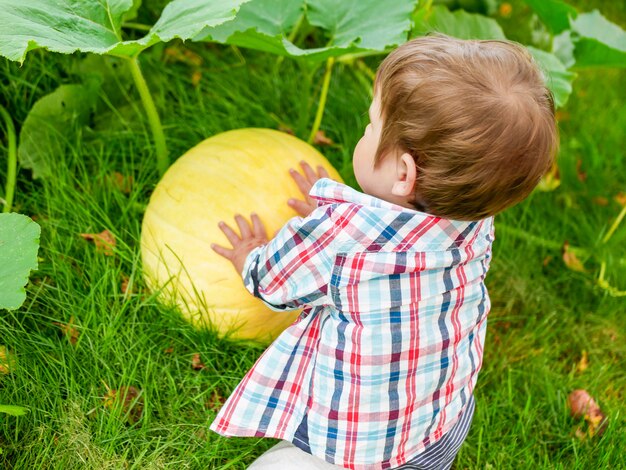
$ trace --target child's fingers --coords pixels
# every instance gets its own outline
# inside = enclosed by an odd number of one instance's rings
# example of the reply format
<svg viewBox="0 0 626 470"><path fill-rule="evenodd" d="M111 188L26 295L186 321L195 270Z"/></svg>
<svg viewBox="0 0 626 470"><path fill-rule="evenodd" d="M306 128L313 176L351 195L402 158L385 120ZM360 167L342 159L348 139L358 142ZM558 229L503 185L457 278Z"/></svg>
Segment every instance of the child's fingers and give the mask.
<svg viewBox="0 0 626 470"><path fill-rule="evenodd" d="M303 201L294 199L288 199L288 205L292 208L301 216L306 217L311 213L312 209L310 205Z"/></svg>
<svg viewBox="0 0 626 470"><path fill-rule="evenodd" d="M219 222L218 225L219 227L225 235L233 247L240 243L240 241L241 241L239 237L227 224L223 222Z"/></svg>
<svg viewBox="0 0 626 470"><path fill-rule="evenodd" d="M211 244L211 248L219 255L230 260L233 258L234 250L226 248L216 244Z"/></svg>
<svg viewBox="0 0 626 470"><path fill-rule="evenodd" d="M303 195L307 196L310 190L311 185L300 173L293 169L290 169L290 174Z"/></svg>
<svg viewBox="0 0 626 470"><path fill-rule="evenodd" d="M263 240L267 241L267 233L264 225L256 213L252 213L251 216L252 225L252 229L254 236Z"/></svg>
<svg viewBox="0 0 626 470"><path fill-rule="evenodd" d="M252 237L252 232L249 224L247 220L242 216L238 214L236 216L235 214L235 219L240 231L241 237L243 239Z"/></svg>
<svg viewBox="0 0 626 470"><path fill-rule="evenodd" d="M313 169L307 162L301 160L300 164L303 170L308 181L312 186L318 178L318 177Z"/></svg>
<svg viewBox="0 0 626 470"><path fill-rule="evenodd" d="M320 166L317 167L318 173L318 177L321 178L330 178L330 176L326 169L324 167Z"/></svg>

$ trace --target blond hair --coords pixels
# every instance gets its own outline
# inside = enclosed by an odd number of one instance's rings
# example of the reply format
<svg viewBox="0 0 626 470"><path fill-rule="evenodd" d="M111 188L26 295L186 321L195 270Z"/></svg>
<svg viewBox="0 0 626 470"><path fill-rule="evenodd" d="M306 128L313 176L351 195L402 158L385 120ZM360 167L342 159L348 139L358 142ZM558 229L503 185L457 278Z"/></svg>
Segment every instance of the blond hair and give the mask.
<svg viewBox="0 0 626 470"><path fill-rule="evenodd" d="M434 215L459 220L478 220L495 214L523 200L551 167L558 149L558 131L555 119L553 95L546 87L542 73L527 50L516 43L499 40L461 40L441 35L416 38L398 47L381 63L376 76L375 89L380 99L383 127L374 166L396 150L412 154L418 171L413 204Z"/></svg>

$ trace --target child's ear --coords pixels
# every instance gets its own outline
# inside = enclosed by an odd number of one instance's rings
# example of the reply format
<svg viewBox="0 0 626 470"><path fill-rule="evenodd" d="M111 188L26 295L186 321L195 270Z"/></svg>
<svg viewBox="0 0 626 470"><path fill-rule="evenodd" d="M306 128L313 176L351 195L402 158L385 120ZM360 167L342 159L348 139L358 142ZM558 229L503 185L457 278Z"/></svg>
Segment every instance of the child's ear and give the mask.
<svg viewBox="0 0 626 470"><path fill-rule="evenodd" d="M394 183L391 191L394 196L406 197L413 194L417 175L417 171L415 162L412 156L407 153L403 153L398 160L398 166L397 179Z"/></svg>

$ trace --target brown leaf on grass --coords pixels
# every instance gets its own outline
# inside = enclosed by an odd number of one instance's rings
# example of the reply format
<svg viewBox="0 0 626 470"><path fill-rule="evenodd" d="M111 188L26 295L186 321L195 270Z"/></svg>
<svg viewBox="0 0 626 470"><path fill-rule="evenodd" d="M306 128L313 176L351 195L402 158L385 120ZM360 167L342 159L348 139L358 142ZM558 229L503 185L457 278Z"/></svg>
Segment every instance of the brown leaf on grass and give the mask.
<svg viewBox="0 0 626 470"><path fill-rule="evenodd" d="M582 170L582 159L578 158L576 165L576 168L577 176L580 182L585 183L587 179L587 174L586 172Z"/></svg>
<svg viewBox="0 0 626 470"><path fill-rule="evenodd" d="M600 197L595 197L592 199L595 204L601 206L608 206L609 202L609 200L605 197L604 197L598 196Z"/></svg>
<svg viewBox="0 0 626 470"><path fill-rule="evenodd" d="M222 407L226 400L224 396L217 389L213 389L212 394L205 404L205 408L210 410L216 412Z"/></svg>
<svg viewBox="0 0 626 470"><path fill-rule="evenodd" d="M202 370L206 368L207 367L202 361L199 353L195 353L192 357L192 368L195 370Z"/></svg>
<svg viewBox="0 0 626 470"><path fill-rule="evenodd" d="M328 138L323 130L318 130L315 135L313 142L314 144L322 146L329 146L334 144L335 143L331 140L333 139Z"/></svg>
<svg viewBox="0 0 626 470"><path fill-rule="evenodd" d="M586 272L584 266L570 247L569 242L565 241L563 248L563 260L567 267L571 270L578 272Z"/></svg>
<svg viewBox="0 0 626 470"><path fill-rule="evenodd" d="M500 5L498 9L498 13L503 17L507 18L511 16L513 8L511 4L506 2L501 4Z"/></svg>
<svg viewBox="0 0 626 470"><path fill-rule="evenodd" d="M583 350L581 357L577 365L577 370L579 373L584 371L588 368L589 364L588 358L588 354L586 350Z"/></svg>
<svg viewBox="0 0 626 470"><path fill-rule="evenodd" d="M163 351L164 354L172 354L174 351L174 347L167 347L169 348L165 348Z"/></svg>
<svg viewBox="0 0 626 470"><path fill-rule="evenodd" d="M58 326L61 330L62 334L67 338L71 345L75 345L81 333L73 326L74 322L74 317L72 316L67 324L58 322L54 322L54 325Z"/></svg>
<svg viewBox="0 0 626 470"><path fill-rule="evenodd" d="M281 123L278 128L279 131L284 132L291 135L295 135L293 129L286 125Z"/></svg>
<svg viewBox="0 0 626 470"><path fill-rule="evenodd" d="M14 356L10 354L5 346L0 346L0 373L5 375L11 373L15 367L15 360Z"/></svg>
<svg viewBox="0 0 626 470"><path fill-rule="evenodd" d="M549 255L545 257L542 263L542 264L545 268L553 259L553 256L551 255Z"/></svg>
<svg viewBox="0 0 626 470"><path fill-rule="evenodd" d="M105 230L101 232L96 234L92 233L81 233L80 236L89 241L93 241L96 247L96 250L103 252L107 256L113 256L116 244L116 240L114 235L108 230Z"/></svg>
<svg viewBox="0 0 626 470"><path fill-rule="evenodd" d="M558 165L554 163L550 171L544 175L537 186L537 190L545 192L549 192L553 191L559 187L561 182L560 177L560 171Z"/></svg>
<svg viewBox="0 0 626 470"><path fill-rule="evenodd" d="M202 78L202 74L200 70L196 70L192 73L191 78L191 82L194 87L196 87L200 82Z"/></svg>
<svg viewBox="0 0 626 470"><path fill-rule="evenodd" d="M560 110L557 110L555 114L555 119L558 121L566 121L570 119L570 115L568 112Z"/></svg>
<svg viewBox="0 0 626 470"><path fill-rule="evenodd" d="M131 294L135 292L135 287L134 283L132 283L130 277L124 274L121 274L120 289L123 294L127 293Z"/></svg>
<svg viewBox="0 0 626 470"><path fill-rule="evenodd" d="M120 407L121 411L126 417L128 422L132 424L136 422L141 418L143 411L143 398L140 390L133 386L123 386L116 390L112 389L107 386L107 392L103 398L104 408L113 409Z"/></svg>
<svg viewBox="0 0 626 470"><path fill-rule="evenodd" d="M172 45L174 46L167 47L164 52L166 62L179 62L196 67L202 65L203 61L202 57L190 50L186 48L182 47L178 45Z"/></svg>
<svg viewBox="0 0 626 470"><path fill-rule="evenodd" d="M570 393L568 397L568 403L570 410L572 416L577 419L584 418L589 427L589 436L600 435L605 431L608 421L606 416L595 401L585 389L577 389Z"/></svg>
<svg viewBox="0 0 626 470"><path fill-rule="evenodd" d="M624 206L626 206L626 193L622 192L619 192L614 198L615 201L623 207Z"/></svg>
<svg viewBox="0 0 626 470"><path fill-rule="evenodd" d="M134 181L132 175L126 176L121 173L116 171L112 173L108 176L109 183L114 187L120 191L125 194L129 194L131 192L133 183Z"/></svg>

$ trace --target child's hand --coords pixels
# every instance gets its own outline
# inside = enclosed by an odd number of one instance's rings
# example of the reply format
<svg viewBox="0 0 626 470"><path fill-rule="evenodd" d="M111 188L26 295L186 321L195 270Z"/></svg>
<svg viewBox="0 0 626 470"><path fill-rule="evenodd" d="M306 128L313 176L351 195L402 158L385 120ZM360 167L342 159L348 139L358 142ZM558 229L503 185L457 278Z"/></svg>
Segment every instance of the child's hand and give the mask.
<svg viewBox="0 0 626 470"><path fill-rule="evenodd" d="M218 254L231 261L237 272L241 274L243 269L244 263L247 256L254 248L266 244L268 241L266 230L258 215L253 213L251 216L251 226L244 217L239 214L235 215L235 220L241 233L241 237L230 227L222 221L217 224L232 245L232 250L215 244L211 244L211 248Z"/></svg>
<svg viewBox="0 0 626 470"><path fill-rule="evenodd" d="M318 179L330 177L327 171L321 166L317 166L317 175L308 163L303 161L299 163L304 173L304 176L292 168L289 171L291 176L304 196L304 200L289 199L287 203L292 208L300 215L304 217L308 216L317 206L316 202L308 196L310 190L313 185Z"/></svg>

